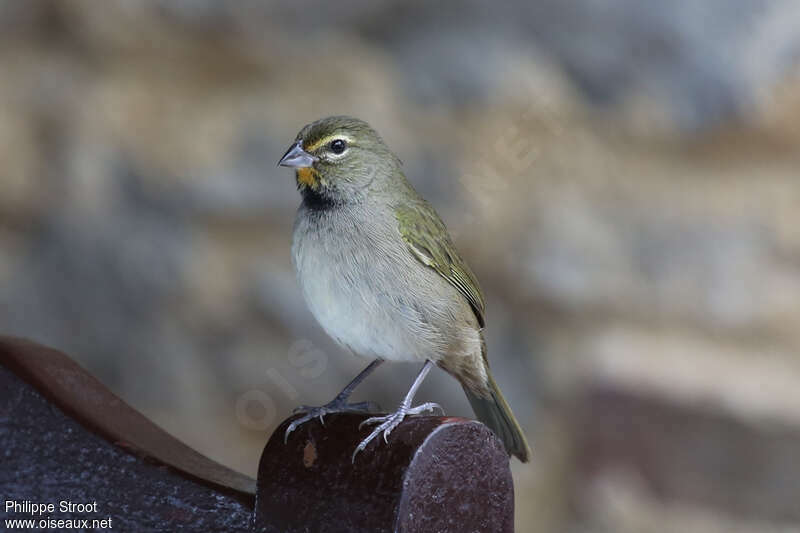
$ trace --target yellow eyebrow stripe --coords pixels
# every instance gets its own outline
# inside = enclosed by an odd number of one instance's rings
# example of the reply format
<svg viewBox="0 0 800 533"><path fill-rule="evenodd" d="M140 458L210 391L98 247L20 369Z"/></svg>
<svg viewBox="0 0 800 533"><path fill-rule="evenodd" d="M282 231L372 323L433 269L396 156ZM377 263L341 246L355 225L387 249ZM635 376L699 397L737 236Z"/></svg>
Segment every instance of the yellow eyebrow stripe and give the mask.
<svg viewBox="0 0 800 533"><path fill-rule="evenodd" d="M304 146L304 150L311 152L315 150L321 146L335 139L340 138L346 141L350 144L352 143L352 139L340 133L335 133L322 138L307 146Z"/></svg>

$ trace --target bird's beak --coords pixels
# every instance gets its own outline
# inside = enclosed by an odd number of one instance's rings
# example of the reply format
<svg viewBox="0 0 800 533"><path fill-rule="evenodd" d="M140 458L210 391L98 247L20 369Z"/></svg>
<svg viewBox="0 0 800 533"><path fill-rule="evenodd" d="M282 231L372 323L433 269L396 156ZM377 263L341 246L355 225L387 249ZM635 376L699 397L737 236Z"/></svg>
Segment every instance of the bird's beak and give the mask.
<svg viewBox="0 0 800 533"><path fill-rule="evenodd" d="M298 141L291 146L279 161L277 165L292 168L307 168L312 166L318 159L302 149L302 141Z"/></svg>

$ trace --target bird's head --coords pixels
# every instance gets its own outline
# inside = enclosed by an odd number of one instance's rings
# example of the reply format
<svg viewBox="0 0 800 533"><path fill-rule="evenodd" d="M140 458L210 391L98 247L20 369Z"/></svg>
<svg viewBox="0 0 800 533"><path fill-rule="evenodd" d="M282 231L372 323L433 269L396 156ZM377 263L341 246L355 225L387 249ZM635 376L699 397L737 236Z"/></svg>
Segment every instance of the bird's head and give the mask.
<svg viewBox="0 0 800 533"><path fill-rule="evenodd" d="M400 163L396 156L391 152L377 133L364 121L346 116L333 116L316 121L303 127L278 164L295 169L298 188L305 197L312 195L330 202L344 202L357 200L364 197L370 189L381 186L394 175Z"/></svg>

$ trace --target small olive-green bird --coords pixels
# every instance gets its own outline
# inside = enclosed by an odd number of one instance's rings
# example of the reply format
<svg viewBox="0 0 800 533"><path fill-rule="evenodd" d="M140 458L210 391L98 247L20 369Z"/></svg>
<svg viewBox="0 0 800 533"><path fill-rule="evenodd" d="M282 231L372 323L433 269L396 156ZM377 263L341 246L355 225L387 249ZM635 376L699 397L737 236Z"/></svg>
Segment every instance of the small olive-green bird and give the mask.
<svg viewBox="0 0 800 533"><path fill-rule="evenodd" d="M306 414L289 425L285 438L302 423L336 412L369 410L372 403L347 403L354 388L383 361L425 362L398 410L390 415L372 417L362 424L377 426L356 448L352 458L382 432L385 441L392 430L408 415L441 409L435 402L411 407L416 391L434 363L459 380L478 419L500 436L508 452L526 463L531 455L524 434L491 374L484 339L485 301L475 276L458 253L445 226L433 208L416 192L401 171L401 163L367 122L345 116L333 116L304 126L278 164L295 170L302 202L296 214L292 250L294 263L305 300L323 329L338 343L373 361L331 402L323 406L298 408Z"/></svg>

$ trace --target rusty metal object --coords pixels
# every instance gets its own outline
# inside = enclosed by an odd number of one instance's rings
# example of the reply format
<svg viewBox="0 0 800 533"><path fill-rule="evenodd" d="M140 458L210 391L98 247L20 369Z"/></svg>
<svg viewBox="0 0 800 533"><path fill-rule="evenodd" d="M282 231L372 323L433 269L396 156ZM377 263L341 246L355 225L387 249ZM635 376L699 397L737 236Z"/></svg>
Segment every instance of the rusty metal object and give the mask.
<svg viewBox="0 0 800 533"><path fill-rule="evenodd" d="M121 531L246 531L250 528L254 498L249 492L233 488L246 485L244 477L202 456L165 433L112 394L63 354L19 339L0 338L0 481L5 501L17 502L21 507L15 512L0 508L3 519L87 520L89 530L94 520ZM35 515L25 509L26 502L55 505L54 511ZM61 502L96 505L91 511L76 506L61 512ZM175 454L187 454L171 464L159 458L175 458ZM125 441L125 447L115 446L115 442ZM57 524L42 529L61 529Z"/></svg>
<svg viewBox="0 0 800 533"><path fill-rule="evenodd" d="M10 369L17 375L32 385L54 404L92 430L107 439L140 455L146 456L221 487L252 494L255 489L255 481L251 478L227 468L207 458L170 435L112 393L100 382L62 352L19 338L0 336L0 364Z"/></svg>
<svg viewBox="0 0 800 533"><path fill-rule="evenodd" d="M292 433L285 445L282 438L290 419L284 422L273 434L263 453L259 467L255 517L255 531L271 533L316 532L425 532L429 531L476 532L512 532L514 497L508 456L499 440L484 425L464 419L441 417L414 417L405 421L391 433L388 445L378 438L351 462L351 457L356 445L369 431L357 429L366 416L357 413L327 416L324 427L317 421L307 423Z"/></svg>
<svg viewBox="0 0 800 533"><path fill-rule="evenodd" d="M351 463L352 451L368 429L358 430L363 415L329 416L324 429L316 420L293 432L285 445L282 438L289 419L277 429L262 453L258 482L215 463L172 437L119 399L63 353L20 339L0 336L0 484L8 501L56 504L56 510L46 517L58 520L107 520L113 529L136 531L257 531L290 533L295 531L400 532L450 531L513 532L513 484L503 444L482 424L458 418L414 417L396 427L387 445L377 439ZM59 502L96 503L96 511L58 510ZM23 509L4 513L3 519L31 519L31 513Z"/></svg>

